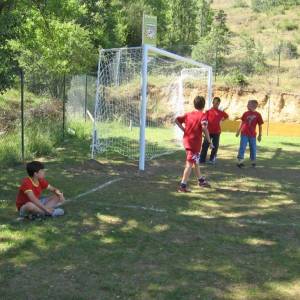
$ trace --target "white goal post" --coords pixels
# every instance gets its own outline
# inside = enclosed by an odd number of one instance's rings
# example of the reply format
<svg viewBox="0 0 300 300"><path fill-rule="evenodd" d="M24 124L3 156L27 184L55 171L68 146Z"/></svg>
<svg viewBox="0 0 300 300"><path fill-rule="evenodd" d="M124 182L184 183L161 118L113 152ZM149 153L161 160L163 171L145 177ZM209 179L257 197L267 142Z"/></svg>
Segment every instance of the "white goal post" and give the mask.
<svg viewBox="0 0 300 300"><path fill-rule="evenodd" d="M207 65L149 45L144 45L140 47L107 49L100 50L99 56L92 144L92 159L98 153L117 152L130 158L139 160L139 170L145 170L145 160L165 154L170 153L179 148L182 138L174 126L174 120L176 116L192 108L192 98L199 94L207 97L207 107L211 107L212 89L212 67Z"/></svg>

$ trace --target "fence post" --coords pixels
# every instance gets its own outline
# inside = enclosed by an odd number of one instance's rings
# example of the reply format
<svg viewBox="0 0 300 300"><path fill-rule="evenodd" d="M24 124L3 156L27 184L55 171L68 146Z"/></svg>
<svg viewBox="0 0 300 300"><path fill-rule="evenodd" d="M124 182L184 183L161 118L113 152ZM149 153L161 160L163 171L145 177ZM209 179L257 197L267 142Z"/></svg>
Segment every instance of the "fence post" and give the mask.
<svg viewBox="0 0 300 300"><path fill-rule="evenodd" d="M271 98L271 93L269 96L268 110L267 125L267 136L269 136L269 132L270 118L270 112Z"/></svg>
<svg viewBox="0 0 300 300"><path fill-rule="evenodd" d="M63 117L62 132L63 130L62 135L63 140L64 142L65 134L65 99L66 95L65 91L66 85L66 80L65 75L64 73L63 82Z"/></svg>
<svg viewBox="0 0 300 300"><path fill-rule="evenodd" d="M24 74L22 68L20 71L20 78L21 96L21 152L22 160L24 163L25 157L25 151L24 134Z"/></svg>
<svg viewBox="0 0 300 300"><path fill-rule="evenodd" d="M84 117L86 123L87 109L87 85L88 77L86 73L85 84L85 92L84 107Z"/></svg>

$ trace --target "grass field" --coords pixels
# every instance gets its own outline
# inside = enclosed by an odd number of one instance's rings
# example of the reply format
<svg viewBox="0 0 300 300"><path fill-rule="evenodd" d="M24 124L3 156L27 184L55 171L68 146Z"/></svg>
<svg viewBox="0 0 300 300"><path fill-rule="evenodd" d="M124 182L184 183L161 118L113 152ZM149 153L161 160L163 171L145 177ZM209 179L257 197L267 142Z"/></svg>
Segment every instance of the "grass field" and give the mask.
<svg viewBox="0 0 300 300"><path fill-rule="evenodd" d="M212 189L201 189L195 185L195 180L191 181L192 194L177 194L176 189L181 175L184 158L183 151L151 161L143 174L137 172L137 163L116 156L111 159L100 159L96 162L89 160L89 144L74 139L67 142L67 146L56 150L57 157L43 158L47 167L47 177L52 184L61 188L67 198L71 199L112 179L121 179L102 189L70 202L65 207L67 213L63 218L17 222L14 201L18 183L25 174L22 165L2 170L0 176L0 299L210 299L300 299L300 293L300 200L299 196L300 168L300 138L265 138L259 146L258 168L254 169L247 167L243 170L235 168L235 159L238 141L233 135L223 133L218 165L205 167L201 168L212 184Z"/></svg>

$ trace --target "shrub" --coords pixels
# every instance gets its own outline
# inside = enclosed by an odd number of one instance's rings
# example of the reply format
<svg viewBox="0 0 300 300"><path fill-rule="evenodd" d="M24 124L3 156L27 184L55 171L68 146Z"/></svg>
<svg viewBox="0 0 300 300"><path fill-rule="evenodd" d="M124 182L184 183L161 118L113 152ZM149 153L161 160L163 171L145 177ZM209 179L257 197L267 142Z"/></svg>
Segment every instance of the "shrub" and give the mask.
<svg viewBox="0 0 300 300"><path fill-rule="evenodd" d="M296 30L300 27L298 25L295 21L287 19L285 20L281 23L280 23L279 27L283 30L291 31Z"/></svg>
<svg viewBox="0 0 300 300"><path fill-rule="evenodd" d="M291 42L286 42L282 43L278 44L280 45L275 46L273 50L273 54L274 56L278 56L279 52L284 58L288 59L291 59L298 58L299 54L298 55L297 45L296 45Z"/></svg>
<svg viewBox="0 0 300 300"><path fill-rule="evenodd" d="M249 7L249 6L246 0L235 0L233 6L233 7L238 8L244 8Z"/></svg>
<svg viewBox="0 0 300 300"><path fill-rule="evenodd" d="M1 165L12 165L20 161L21 155L21 147L20 138L16 132L9 134L5 136L1 135L0 138L0 161Z"/></svg>
<svg viewBox="0 0 300 300"><path fill-rule="evenodd" d="M238 69L235 69L231 71L233 72L228 73L225 77L225 84L230 87L244 87L248 85L247 79L245 75Z"/></svg>

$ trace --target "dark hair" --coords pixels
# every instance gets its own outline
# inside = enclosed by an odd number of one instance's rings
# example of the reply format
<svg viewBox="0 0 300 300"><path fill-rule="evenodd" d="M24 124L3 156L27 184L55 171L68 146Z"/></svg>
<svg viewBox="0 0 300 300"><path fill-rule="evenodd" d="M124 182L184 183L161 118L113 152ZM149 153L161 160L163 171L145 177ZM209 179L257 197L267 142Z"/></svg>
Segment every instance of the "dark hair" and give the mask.
<svg viewBox="0 0 300 300"><path fill-rule="evenodd" d="M195 109L200 110L204 108L205 106L205 98L202 96L196 96L194 99L194 105Z"/></svg>
<svg viewBox="0 0 300 300"><path fill-rule="evenodd" d="M219 104L221 101L220 97L214 97L213 99L213 103L215 101L217 101Z"/></svg>
<svg viewBox="0 0 300 300"><path fill-rule="evenodd" d="M29 163L27 163L26 168L27 172L30 177L34 177L33 176L35 172L39 172L42 169L44 169L44 165L41 162L37 161L33 161Z"/></svg>

